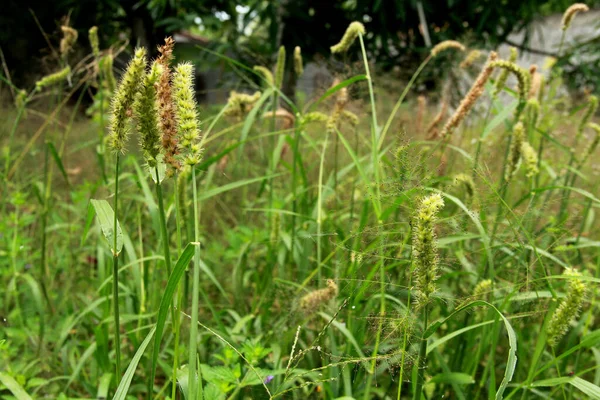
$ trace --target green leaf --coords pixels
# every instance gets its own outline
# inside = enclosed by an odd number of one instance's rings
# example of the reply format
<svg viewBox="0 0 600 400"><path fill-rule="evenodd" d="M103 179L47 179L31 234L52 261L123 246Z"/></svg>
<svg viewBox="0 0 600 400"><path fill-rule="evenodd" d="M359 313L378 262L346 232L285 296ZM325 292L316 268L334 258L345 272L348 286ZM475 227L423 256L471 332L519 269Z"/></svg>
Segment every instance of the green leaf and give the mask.
<svg viewBox="0 0 600 400"><path fill-rule="evenodd" d="M113 400L125 400L128 391L136 369L142 356L143 355L155 332L156 328L155 326L148 334L136 352L127 369L114 395Z"/></svg>
<svg viewBox="0 0 600 400"><path fill-rule="evenodd" d="M172 302L175 291L182 277L194 254L195 248L199 243L188 243L177 261L175 266L169 278L161 299L157 318L156 329L152 359L151 372L148 382L150 392L154 381L162 337L165 324L169 309Z"/></svg>
<svg viewBox="0 0 600 400"><path fill-rule="evenodd" d="M350 78L329 89L313 104L311 108L315 107L323 101L341 89L359 81L366 80L367 76L363 74L361 75L357 75Z"/></svg>
<svg viewBox="0 0 600 400"><path fill-rule="evenodd" d="M116 250L114 247L114 213L109 203L105 200L99 200L91 199L90 203L93 207L95 211L103 233L106 238L113 253L114 254L118 255L122 249L123 245L123 237L121 228L119 223L117 220L117 235Z"/></svg>
<svg viewBox="0 0 600 400"><path fill-rule="evenodd" d="M234 182L209 190L205 191L198 195L198 201L206 200L219 194L240 187L275 177L276 177L282 174L275 174L273 175L267 175L257 178L242 180Z"/></svg>
<svg viewBox="0 0 600 400"><path fill-rule="evenodd" d="M61 158L52 142L47 142L48 148L57 165L67 184L67 185L71 186L70 185L67 173L62 162Z"/></svg>
<svg viewBox="0 0 600 400"><path fill-rule="evenodd" d="M433 377L427 382L428 384L432 383L457 384L471 384L475 383L474 378L470 375L464 373L456 372L451 372L445 373L438 374Z"/></svg>
<svg viewBox="0 0 600 400"><path fill-rule="evenodd" d="M266 100L273 94L273 90L269 88L270 89L265 90L262 95L256 103L246 118L242 129L240 138L240 142L244 143L253 125L259 111ZM238 154L242 155L243 150L244 146L243 144L239 147Z"/></svg>
<svg viewBox="0 0 600 400"><path fill-rule="evenodd" d="M568 383L575 387L588 396L588 398L593 399L600 400L600 387L590 382L585 380L578 377L562 377L558 378L554 378L533 382L531 386L534 387L551 387L558 386L563 384Z"/></svg>
<svg viewBox="0 0 600 400"><path fill-rule="evenodd" d="M0 372L0 382L14 395L17 400L33 400L16 380L10 376L4 373Z"/></svg>

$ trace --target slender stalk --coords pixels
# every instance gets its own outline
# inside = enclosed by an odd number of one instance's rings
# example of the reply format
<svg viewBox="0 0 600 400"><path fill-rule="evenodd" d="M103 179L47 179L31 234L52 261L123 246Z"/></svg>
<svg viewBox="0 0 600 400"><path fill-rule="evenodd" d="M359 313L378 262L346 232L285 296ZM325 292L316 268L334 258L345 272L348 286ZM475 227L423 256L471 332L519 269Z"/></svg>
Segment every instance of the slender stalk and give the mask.
<svg viewBox="0 0 600 400"><path fill-rule="evenodd" d="M181 321L179 311L182 306L182 297L181 282L179 282L177 288L173 324L173 328L175 337L173 355L172 388L171 399L175 400L177 392L177 371L179 364L179 348ZM182 248L181 221L181 213L179 200L178 181L177 175L175 175L174 180L175 205L176 213L177 248L179 256L181 253Z"/></svg>
<svg viewBox="0 0 600 400"><path fill-rule="evenodd" d="M189 390L187 399L194 400L203 398L202 389L201 373L198 369L198 377L196 377L198 318L198 310L200 269L199 265L200 261L200 244L198 208L198 203L196 177L195 168L192 166L192 183L193 197L194 219L194 239L196 243L194 259L192 290L192 308L190 334L189 359L188 370L189 371L188 384Z"/></svg>
<svg viewBox="0 0 600 400"><path fill-rule="evenodd" d="M113 230L113 247L112 251L113 255L113 299L114 321L115 330L114 345L116 356L116 378L117 386L120 382L121 376L121 362L120 343L119 298L118 294L119 254L117 248L117 228L118 222L117 218L119 173L119 166L120 162L119 158L119 154L117 151L115 163L115 192L113 209L114 207Z"/></svg>
<svg viewBox="0 0 600 400"><path fill-rule="evenodd" d="M172 274L171 273L171 261L168 236L166 224L166 219L165 214L163 197L162 190L162 186L160 181L159 176L158 166L155 167L156 185L156 191L158 200L159 214L160 226L163 245L163 250L165 259L165 263L167 270L168 275Z"/></svg>
<svg viewBox="0 0 600 400"><path fill-rule="evenodd" d="M424 380L423 377L424 372L427 365L427 338L425 337L425 333L427 329L428 323L428 306L425 304L423 312L423 333L421 339L420 348L418 358L418 367L422 372L417 372L417 379L413 400L420 400L422 391L423 383Z"/></svg>

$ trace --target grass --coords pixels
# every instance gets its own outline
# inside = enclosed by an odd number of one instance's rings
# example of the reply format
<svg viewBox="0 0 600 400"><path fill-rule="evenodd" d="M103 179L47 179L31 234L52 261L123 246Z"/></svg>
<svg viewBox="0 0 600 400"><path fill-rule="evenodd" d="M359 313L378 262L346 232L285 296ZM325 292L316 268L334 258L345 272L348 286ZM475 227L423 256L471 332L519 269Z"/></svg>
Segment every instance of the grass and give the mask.
<svg viewBox="0 0 600 400"><path fill-rule="evenodd" d="M105 144L110 95L99 90L90 121L79 116L84 107L66 82L35 93L21 110L4 103L3 145L0 234L0 316L0 398L47 398L70 399L96 398L313 399L553 398L576 399L600 398L600 365L597 292L600 281L600 245L596 212L599 204L594 155L579 163L596 130L587 127L580 142L573 141L588 104L576 105L558 94L562 74L556 69L545 71L544 93L533 93L541 105L535 121L511 84L494 96L494 73L477 104L449 138L424 139L437 110L425 108L422 122L415 121L415 80L432 58L427 56L409 83L396 91L387 91L359 36L342 58L360 60L359 67L311 99L296 92L297 103L248 67L222 56L224 62L243 75L250 89L264 92L237 112L226 105L201 110L203 158L189 170L163 179L160 164L149 169L133 139L125 155L115 156ZM539 173L530 177L522 164L509 179L504 176L515 123L523 121L524 138L537 152ZM444 204L431 222L423 223L422 203L437 195ZM74 69L71 84L93 86L107 79ZM440 54L448 72L457 71L461 56L447 52ZM359 122L355 127L341 110L355 113ZM327 117L307 122L312 111L320 111ZM277 105L291 111L291 117L272 112ZM548 331L565 333L550 345ZM585 287L583 299L572 292Z"/></svg>

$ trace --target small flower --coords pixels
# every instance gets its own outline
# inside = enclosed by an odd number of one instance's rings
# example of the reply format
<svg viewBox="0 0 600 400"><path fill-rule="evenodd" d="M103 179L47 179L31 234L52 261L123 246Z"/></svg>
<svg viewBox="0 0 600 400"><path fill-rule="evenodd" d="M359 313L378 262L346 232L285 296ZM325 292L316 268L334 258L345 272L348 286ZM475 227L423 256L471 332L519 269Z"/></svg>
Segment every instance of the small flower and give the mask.
<svg viewBox="0 0 600 400"><path fill-rule="evenodd" d="M364 26L362 23L355 21L350 24L339 43L335 45L330 48L332 53L342 53L347 51L354 42L359 35L364 35L366 31Z"/></svg>
<svg viewBox="0 0 600 400"><path fill-rule="evenodd" d="M269 384L274 378L274 376L272 375L268 375L264 380L264 384Z"/></svg>

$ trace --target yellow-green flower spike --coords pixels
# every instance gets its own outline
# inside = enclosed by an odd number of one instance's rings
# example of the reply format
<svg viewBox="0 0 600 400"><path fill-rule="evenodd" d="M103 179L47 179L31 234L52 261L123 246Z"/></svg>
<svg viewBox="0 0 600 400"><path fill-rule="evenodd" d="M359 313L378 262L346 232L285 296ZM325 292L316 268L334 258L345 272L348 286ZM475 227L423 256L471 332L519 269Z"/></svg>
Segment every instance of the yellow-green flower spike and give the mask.
<svg viewBox="0 0 600 400"><path fill-rule="evenodd" d="M521 158L522 145L524 141L524 127L522 123L518 122L513 128L511 146L510 145L508 160L504 178L506 182L510 181L510 180L519 166Z"/></svg>
<svg viewBox="0 0 600 400"><path fill-rule="evenodd" d="M509 75L510 71L506 69L502 69L496 80L495 84L495 88L493 96L497 96L504 88ZM518 57L518 51L516 47L510 47L510 55L508 61L515 63Z"/></svg>
<svg viewBox="0 0 600 400"><path fill-rule="evenodd" d="M528 98L530 87L530 75L528 71L523 68L519 67L516 63L510 61L504 60L498 60L491 63L491 66L495 68L500 68L508 71L514 74L518 82L519 102L524 106Z"/></svg>
<svg viewBox="0 0 600 400"><path fill-rule="evenodd" d="M91 48L93 53L96 58L98 58L100 53L99 45L98 30L97 26L94 26L90 28L88 32L88 36Z"/></svg>
<svg viewBox="0 0 600 400"><path fill-rule="evenodd" d="M531 145L531 144L526 141L524 141L521 146L521 155L524 164L526 176L529 178L536 176L539 172L538 163L538 156L536 151Z"/></svg>
<svg viewBox="0 0 600 400"><path fill-rule="evenodd" d="M202 158L202 150L199 144L201 138L200 133L197 110L197 106L195 98L193 82L193 66L189 63L180 63L175 68L172 80L173 88L173 98L175 105L181 146L185 149L185 164L192 166L198 164Z"/></svg>
<svg viewBox="0 0 600 400"><path fill-rule="evenodd" d="M49 75L45 76L36 82L35 86L37 91L41 91L43 89L47 87L53 86L59 83L66 81L69 77L71 73L71 69L69 65L59 71Z"/></svg>
<svg viewBox="0 0 600 400"><path fill-rule="evenodd" d="M435 231L435 225L438 213L444 205L442 197L437 193L424 198L421 202L413 221L412 253L417 294L417 306L421 308L427 305L431 296L436 290L435 282L438 276L438 260L437 241Z"/></svg>
<svg viewBox="0 0 600 400"><path fill-rule="evenodd" d="M130 111L138 91L142 82L146 67L146 50L143 48L137 48L134 57L130 62L122 77L118 87L113 98L110 119L110 132L109 143L114 151L124 152L126 143L129 135L129 129L128 122L131 115Z"/></svg>
<svg viewBox="0 0 600 400"><path fill-rule="evenodd" d="M60 26L63 33L63 37L60 43L60 53L62 57L65 57L72 49L77 40L78 36L78 32L74 29L68 26Z"/></svg>
<svg viewBox="0 0 600 400"><path fill-rule="evenodd" d="M301 48L297 45L294 50L294 70L296 74L298 77L302 75L304 71L303 61L301 52Z"/></svg>
<svg viewBox="0 0 600 400"><path fill-rule="evenodd" d="M116 82L113 70L113 59L114 59L112 54L107 54L99 60L99 68L103 78L104 83L110 92L114 92L116 88Z"/></svg>
<svg viewBox="0 0 600 400"><path fill-rule="evenodd" d="M143 152L144 157L149 167L154 168L157 163L157 158L160 151L161 137L159 127L159 113L157 100L156 85L162 72L162 67L156 60L152 65L150 70L145 76L139 92L136 94L133 109L137 124L137 130L140 135L140 142Z"/></svg>
<svg viewBox="0 0 600 400"><path fill-rule="evenodd" d="M281 89L282 87L285 71L286 58L286 54L285 47L281 46L279 49L276 67L275 70L275 85L277 89Z"/></svg>
<svg viewBox="0 0 600 400"><path fill-rule="evenodd" d="M254 65L253 70L259 73L267 83L269 87L274 85L274 79L273 75L271 71L265 67L261 66L255 66Z"/></svg>
<svg viewBox="0 0 600 400"><path fill-rule="evenodd" d="M342 53L347 51L351 46L359 35L364 35L366 32L364 25L362 23L355 21L350 24L342 38L340 42L330 48L332 53Z"/></svg>
<svg viewBox="0 0 600 400"><path fill-rule="evenodd" d="M586 292L586 285L582 280L576 279L582 275L577 271L571 268L566 268L563 275L575 278L570 280L566 296L555 311L549 323L547 330L547 340L551 347L555 347L558 343L567 332L570 324L572 320L578 317Z"/></svg>

